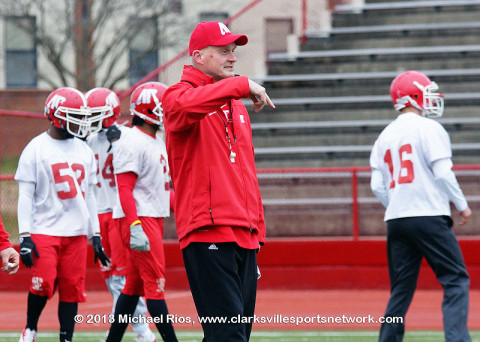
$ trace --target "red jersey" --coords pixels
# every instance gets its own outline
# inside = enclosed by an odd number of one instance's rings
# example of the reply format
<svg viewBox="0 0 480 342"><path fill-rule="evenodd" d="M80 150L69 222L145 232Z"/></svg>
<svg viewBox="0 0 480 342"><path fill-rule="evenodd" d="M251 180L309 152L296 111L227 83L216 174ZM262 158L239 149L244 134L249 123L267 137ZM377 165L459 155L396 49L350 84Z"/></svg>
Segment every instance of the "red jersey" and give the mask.
<svg viewBox="0 0 480 342"><path fill-rule="evenodd" d="M250 120L246 108L239 99L248 97L249 91L248 78L240 76L228 78L217 82L211 77L191 66L185 66L181 81L167 89L162 100L167 150L171 174L176 196L174 209L178 236L180 241L196 230L203 227L240 227L251 233L258 242L263 243L265 239L265 228L263 208L256 172ZM229 242L233 240L218 241L218 236L216 242Z"/></svg>

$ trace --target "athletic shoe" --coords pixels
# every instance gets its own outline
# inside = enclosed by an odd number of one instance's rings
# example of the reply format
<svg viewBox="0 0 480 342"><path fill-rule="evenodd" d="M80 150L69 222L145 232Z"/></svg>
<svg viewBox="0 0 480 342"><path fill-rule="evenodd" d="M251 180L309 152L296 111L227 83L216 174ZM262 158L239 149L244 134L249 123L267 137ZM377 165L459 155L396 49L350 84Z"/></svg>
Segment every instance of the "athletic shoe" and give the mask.
<svg viewBox="0 0 480 342"><path fill-rule="evenodd" d="M149 332L144 335L138 335L136 339L135 337L135 342L156 342L156 337L154 333L150 330L149 331Z"/></svg>
<svg viewBox="0 0 480 342"><path fill-rule="evenodd" d="M20 337L19 342L35 342L36 340L36 332L35 330L31 330L28 328L24 328Z"/></svg>

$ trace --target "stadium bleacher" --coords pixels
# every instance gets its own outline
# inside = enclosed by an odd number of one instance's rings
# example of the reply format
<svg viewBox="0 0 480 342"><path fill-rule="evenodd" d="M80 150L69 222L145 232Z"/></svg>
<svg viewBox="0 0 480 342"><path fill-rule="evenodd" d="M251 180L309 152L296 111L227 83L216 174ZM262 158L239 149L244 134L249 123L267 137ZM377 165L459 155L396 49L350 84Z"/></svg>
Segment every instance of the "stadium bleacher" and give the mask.
<svg viewBox="0 0 480 342"><path fill-rule="evenodd" d="M299 59L312 59L316 62L322 62L319 60L323 58L342 57L381 57L393 55L397 57L404 55L419 55L434 54L435 56L451 54L455 56L462 54L480 52L480 45L453 45L449 46L430 46L408 47L376 48L352 49L333 50L323 51L302 51L295 53L281 52L269 54L269 61L289 61Z"/></svg>
<svg viewBox="0 0 480 342"><path fill-rule="evenodd" d="M447 34L453 30L467 30L480 28L480 22L476 21L470 22L461 21L463 22L432 23L407 24L385 25L359 26L345 27L335 27L328 31L316 30L307 30L306 35L312 38L317 37L321 38L327 36L347 34L356 34L354 35L377 33L381 33L389 35L393 35L399 32L405 35L416 32L423 31L429 31L433 30L440 31L446 31Z"/></svg>
<svg viewBox="0 0 480 342"><path fill-rule="evenodd" d="M257 167L264 168L367 166L370 149L379 133L396 115L392 107L389 95L389 84L397 74L410 69L421 70L438 83L445 96L446 114L439 120L451 135L454 164L477 164L480 147L480 137L476 132L480 121L478 110L480 103L478 58L480 54L478 39L480 31L480 0L436 1L382 1L366 0L363 6L337 5L334 10L331 31L306 31L306 40L298 52L275 52L268 55L268 75L257 80L265 86L276 106L275 110L267 109L251 117ZM259 177L266 208L266 219L270 224L270 236L292 236L292 232L281 231L289 214L295 213L287 207L302 208L303 215L294 219L300 235L317 236L327 235L344 223L348 227L337 234L348 235L351 230L350 223L341 221L351 203L352 192L349 178L330 173L328 182L332 183L332 192L344 194L336 201L329 197L329 188L320 176L307 179L294 175L275 180ZM382 209L375 200L368 186L369 172L363 175L359 185L359 205L363 206L363 235L384 235L384 226L381 219ZM475 176L458 177L461 185L467 188L467 195L477 206ZM325 222L335 216L338 224L318 229L307 227L312 220ZM468 235L473 233L468 228L458 233Z"/></svg>
<svg viewBox="0 0 480 342"><path fill-rule="evenodd" d="M433 9L437 10L440 8L456 7L463 6L480 5L480 1L476 0L458 0L454 1L444 0L430 0L428 1L409 1L387 2L376 2L378 1L367 2L361 6L349 4L340 4L335 7L335 11L338 13L353 12L353 13L369 11L408 9Z"/></svg>

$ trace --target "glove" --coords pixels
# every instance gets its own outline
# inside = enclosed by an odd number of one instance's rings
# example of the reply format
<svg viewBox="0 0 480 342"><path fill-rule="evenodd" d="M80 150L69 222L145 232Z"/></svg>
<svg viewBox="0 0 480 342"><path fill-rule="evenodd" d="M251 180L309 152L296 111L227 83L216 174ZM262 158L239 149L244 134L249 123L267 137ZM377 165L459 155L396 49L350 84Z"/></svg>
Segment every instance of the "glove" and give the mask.
<svg viewBox="0 0 480 342"><path fill-rule="evenodd" d="M106 134L107 139L109 142L113 142L117 140L121 137L121 132L119 128L115 125L111 125L113 126L108 127Z"/></svg>
<svg viewBox="0 0 480 342"><path fill-rule="evenodd" d="M21 236L20 239L20 254L22 263L28 268L32 267L34 264L33 256L32 255L32 250L37 258L39 258L39 254L38 252L35 244L29 235L26 236Z"/></svg>
<svg viewBox="0 0 480 342"><path fill-rule="evenodd" d="M92 237L92 244L94 251L94 263L96 263L98 259L99 260L103 266L109 266L110 260L106 254L105 253L102 245L100 236L96 235Z"/></svg>
<svg viewBox="0 0 480 342"><path fill-rule="evenodd" d="M112 143L118 140L121 136L121 132L117 126L115 125L113 125L107 128L106 135L108 142L109 140L110 145L107 151L108 152L110 151L112 147Z"/></svg>
<svg viewBox="0 0 480 342"><path fill-rule="evenodd" d="M130 228L130 248L140 252L144 251L148 251L150 250L150 246L148 238L144 232L142 227L140 223L135 225L131 225Z"/></svg>

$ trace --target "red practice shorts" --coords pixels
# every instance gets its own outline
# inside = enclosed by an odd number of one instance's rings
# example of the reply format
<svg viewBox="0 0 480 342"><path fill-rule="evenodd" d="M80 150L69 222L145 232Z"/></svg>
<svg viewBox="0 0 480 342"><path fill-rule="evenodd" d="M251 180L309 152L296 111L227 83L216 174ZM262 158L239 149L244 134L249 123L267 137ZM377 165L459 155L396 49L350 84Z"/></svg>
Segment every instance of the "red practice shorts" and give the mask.
<svg viewBox="0 0 480 342"><path fill-rule="evenodd" d="M38 234L32 234L31 237L37 248L39 254L39 258L34 257L34 264L32 268L32 284L29 291L37 295L51 298L58 287L59 300L63 302L86 302L85 280L87 261L87 247L88 245L86 236L61 237Z"/></svg>
<svg viewBox="0 0 480 342"><path fill-rule="evenodd" d="M121 230L122 238L124 245L129 249L129 256L127 262L127 266L126 283L122 292L127 295L134 295L145 296L146 299L153 299L160 300L164 299L165 277L165 259L163 241L163 218L140 217L142 227L149 240L150 246L150 251L146 252L141 252L130 249L129 245L130 241L130 228L125 218L115 219L117 225Z"/></svg>
<svg viewBox="0 0 480 342"><path fill-rule="evenodd" d="M112 212L99 214L98 215L100 226L100 232L102 240L102 245L107 256L109 256L111 263L110 267L106 267L99 263L102 275L104 279L108 279L111 275L118 276L126 276L126 255L127 251L122 241L119 229L118 229L112 216Z"/></svg>

